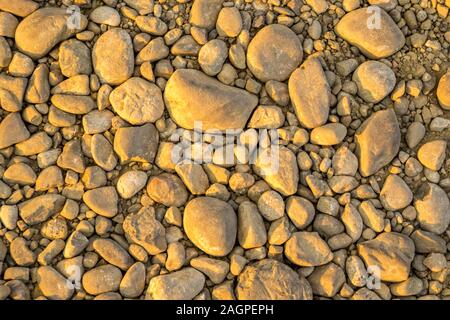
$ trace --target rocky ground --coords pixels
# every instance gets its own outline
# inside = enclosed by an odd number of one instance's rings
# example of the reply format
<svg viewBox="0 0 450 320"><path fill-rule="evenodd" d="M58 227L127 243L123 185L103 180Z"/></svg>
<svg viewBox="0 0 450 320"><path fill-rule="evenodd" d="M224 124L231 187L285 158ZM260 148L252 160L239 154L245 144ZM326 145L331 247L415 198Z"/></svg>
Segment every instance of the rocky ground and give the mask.
<svg viewBox="0 0 450 320"><path fill-rule="evenodd" d="M449 298L450 221L450 161L448 157L450 94L450 1L444 0L133 0L0 0L0 299L399 299L445 299Z"/></svg>

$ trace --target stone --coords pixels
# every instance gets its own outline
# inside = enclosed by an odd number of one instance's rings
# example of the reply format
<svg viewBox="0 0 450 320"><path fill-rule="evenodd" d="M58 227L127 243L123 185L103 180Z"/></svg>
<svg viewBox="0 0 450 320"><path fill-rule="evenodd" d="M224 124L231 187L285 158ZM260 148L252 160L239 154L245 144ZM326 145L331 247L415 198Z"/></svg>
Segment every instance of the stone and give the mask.
<svg viewBox="0 0 450 320"><path fill-rule="evenodd" d="M391 17L385 11L371 5L370 7L362 8L349 12L343 16L335 27L335 31L337 35L358 48L363 54L372 59L379 59L388 57L400 50L405 45L405 37Z"/></svg>
<svg viewBox="0 0 450 320"><path fill-rule="evenodd" d="M331 297L335 296L342 287L346 279L344 271L337 265L333 263L329 263L329 264L315 268L313 272L307 279L311 286L312 290L314 294L326 297Z"/></svg>
<svg viewBox="0 0 450 320"><path fill-rule="evenodd" d="M238 36L242 29L242 20L241 15L239 11L236 7L225 7L220 10L217 20L216 27L218 35L224 37L228 37L232 38Z"/></svg>
<svg viewBox="0 0 450 320"><path fill-rule="evenodd" d="M136 298L141 295L145 288L145 284L146 272L145 265L141 262L136 262L127 270L120 284L120 293L123 297L130 298Z"/></svg>
<svg viewBox="0 0 450 320"><path fill-rule="evenodd" d="M17 206L13 205L5 205L7 204L0 206L0 221L3 225L5 227L10 230L12 230L16 228L18 219L18 210Z"/></svg>
<svg viewBox="0 0 450 320"><path fill-rule="evenodd" d="M133 161L136 162L151 163L154 161L158 147L159 136L158 132L153 124L149 123L145 125L137 127L122 127L118 129L114 137L114 150L119 157L121 164L126 164Z"/></svg>
<svg viewBox="0 0 450 320"><path fill-rule="evenodd" d="M237 233L237 217L232 207L227 203L219 199L208 197L200 197L189 201L185 208L183 218L183 225L187 236L191 242L206 253L213 256L225 256L233 249Z"/></svg>
<svg viewBox="0 0 450 320"><path fill-rule="evenodd" d="M362 176L366 177L373 174L392 161L399 151L400 143L400 130L395 113L392 109L388 109L375 112L359 127L355 134L355 138L357 147L356 152L359 159L359 170Z"/></svg>
<svg viewBox="0 0 450 320"><path fill-rule="evenodd" d="M268 221L273 221L278 219L284 216L285 204L283 199L280 194L272 190L263 193L259 198L257 203L259 211L264 218Z"/></svg>
<svg viewBox="0 0 450 320"><path fill-rule="evenodd" d="M417 211L417 220L423 230L429 231L438 234L445 232L450 223L450 204L449 199L445 191L437 185L432 183L423 183L416 192L414 196L414 206Z"/></svg>
<svg viewBox="0 0 450 320"><path fill-rule="evenodd" d="M29 266L33 265L36 259L36 255L28 246L27 242L24 238L20 237L16 237L15 239L11 241L9 248L9 252L11 257L16 264L20 266Z"/></svg>
<svg viewBox="0 0 450 320"><path fill-rule="evenodd" d="M88 294L93 295L97 295L108 292L113 292L118 290L120 283L122 279L122 274L119 268L109 264L107 264L92 269L83 274L82 281L82 285Z"/></svg>
<svg viewBox="0 0 450 320"><path fill-rule="evenodd" d="M291 262L297 265L307 267L313 267L326 264L333 259L333 254L325 241L321 238L317 232L310 232L302 231L293 233L289 239L285 244L285 255Z"/></svg>
<svg viewBox="0 0 450 320"><path fill-rule="evenodd" d="M34 71L31 77L26 90L25 96L25 100L30 103L36 104L43 103L47 102L50 96L50 87L48 79L49 75L49 68L44 64L39 64Z"/></svg>
<svg viewBox="0 0 450 320"><path fill-rule="evenodd" d="M355 243L361 236L363 231L363 227L364 227L362 218L358 210L350 203L345 206L345 207L341 215L341 219L345 227L346 232L352 239Z"/></svg>
<svg viewBox="0 0 450 320"><path fill-rule="evenodd" d="M106 171L111 171L116 167L117 163L117 159L113 151L113 147L109 141L101 134L93 134L91 141L91 152L94 160L97 165Z"/></svg>
<svg viewBox="0 0 450 320"><path fill-rule="evenodd" d="M274 129L282 127L284 125L285 119L282 109L277 106L273 105L261 105L256 108L251 117L247 127L251 128L260 129Z"/></svg>
<svg viewBox="0 0 450 320"><path fill-rule="evenodd" d="M147 175L144 171L132 170L126 172L119 177L116 187L119 194L121 198L126 199L130 199L134 196L141 190L144 188L147 182Z"/></svg>
<svg viewBox="0 0 450 320"><path fill-rule="evenodd" d="M134 261L127 251L118 243L116 241L109 239L103 239L99 238L101 239L96 239L93 243L93 247L96 252L107 262L119 268L124 271L128 270L132 265Z"/></svg>
<svg viewBox="0 0 450 320"><path fill-rule="evenodd" d="M147 290L146 297L147 299L156 300L192 300L203 289L205 282L205 276L199 271L190 267L186 267L179 271L164 275L159 275L151 279Z"/></svg>
<svg viewBox="0 0 450 320"><path fill-rule="evenodd" d="M150 178L147 187L147 193L155 202L162 203L164 206L169 207L173 206L178 207L183 206L186 202L188 198L188 194L185 186L180 178L175 175L167 173L163 173L161 174Z"/></svg>
<svg viewBox="0 0 450 320"><path fill-rule="evenodd" d="M51 300L69 300L72 296L74 292L74 288L70 281L68 280L52 267L50 266L42 266L37 269L37 284L39 288L44 296Z"/></svg>
<svg viewBox="0 0 450 320"><path fill-rule="evenodd" d="M290 219L297 229L301 230L304 229L313 222L315 215L315 207L308 199L301 197L296 196L292 196L287 199L286 204L286 212Z"/></svg>
<svg viewBox="0 0 450 320"><path fill-rule="evenodd" d="M439 81L436 93L438 101L441 107L446 110L450 110L450 72L448 72L442 76Z"/></svg>
<svg viewBox="0 0 450 320"><path fill-rule="evenodd" d="M265 259L247 266L239 276L236 288L236 295L239 300L312 300L312 290L307 280L300 276L288 266L276 260L270 259Z"/></svg>
<svg viewBox="0 0 450 320"><path fill-rule="evenodd" d="M169 54L169 46L168 48L161 36L150 41L138 54L136 58L136 64L141 66L141 70L146 63L152 63L160 60L166 58Z"/></svg>
<svg viewBox="0 0 450 320"><path fill-rule="evenodd" d="M59 156L57 160L57 164L60 168L72 170L76 172L82 174L85 170L85 164L81 148L81 144L79 140L71 140L64 145L63 152Z"/></svg>
<svg viewBox="0 0 450 320"><path fill-rule="evenodd" d="M224 41L217 39L213 39L202 46L199 52L198 57L198 62L204 73L210 76L216 76L220 72L225 61L228 55L228 49L226 44Z"/></svg>
<svg viewBox="0 0 450 320"><path fill-rule="evenodd" d="M257 208L255 204L249 201L245 201L239 205L238 214L238 228L237 235L240 246L245 249L250 249L260 247L266 243L267 239L267 235L263 219Z"/></svg>
<svg viewBox="0 0 450 320"><path fill-rule="evenodd" d="M33 225L41 223L47 220L62 210L65 202L65 197L57 194L44 194L46 195L41 195L21 203L18 206L19 210L19 214L22 220L29 225Z"/></svg>
<svg viewBox="0 0 450 320"><path fill-rule="evenodd" d="M294 32L286 26L279 24L273 24L263 28L257 32L249 44L247 51L247 66L256 78L264 82L271 80L282 81L286 80L302 61L303 57L303 49L300 40Z"/></svg>
<svg viewBox="0 0 450 320"><path fill-rule="evenodd" d="M409 148L412 149L416 147L420 142L423 138L425 136L426 130L425 126L422 123L418 122L414 122L408 127L405 139Z"/></svg>
<svg viewBox="0 0 450 320"><path fill-rule="evenodd" d="M434 140L424 144L418 149L417 153L417 157L421 164L427 168L436 171L440 170L445 160L447 143L445 140Z"/></svg>
<svg viewBox="0 0 450 320"><path fill-rule="evenodd" d="M94 22L98 24L104 24L110 26L116 27L120 25L121 19L120 14L114 9L110 7L106 6L101 6L96 8L90 13L89 18Z"/></svg>
<svg viewBox="0 0 450 320"><path fill-rule="evenodd" d="M89 96L81 96L61 94L56 94L51 97L51 101L54 106L61 110L72 114L76 114L80 115L88 113L96 107L94 100Z"/></svg>
<svg viewBox="0 0 450 320"><path fill-rule="evenodd" d="M204 273L213 283L217 284L222 283L225 279L229 271L229 266L228 262L216 259L209 258L205 256L202 256L194 258L190 261L190 265L194 268Z"/></svg>
<svg viewBox="0 0 450 320"><path fill-rule="evenodd" d="M409 275L411 263L414 257L415 248L414 243L408 236L394 232L387 233L382 233L374 239L357 244L358 255L364 260L366 266L376 266L380 268L380 277L382 281L391 282L401 282L407 279Z"/></svg>
<svg viewBox="0 0 450 320"><path fill-rule="evenodd" d="M191 8L189 22L193 25L197 27L202 28L209 30L213 29L215 25L224 0L195 0Z"/></svg>
<svg viewBox="0 0 450 320"><path fill-rule="evenodd" d="M125 3L129 6L134 9L141 15L146 15L152 12L154 7L154 3L146 0L124 0Z"/></svg>
<svg viewBox="0 0 450 320"><path fill-rule="evenodd" d="M251 114L258 102L257 97L243 90L225 85L214 79L207 76L200 71L183 69L179 69L174 72L168 81L165 88L164 95L166 106L172 119L180 126L186 129L193 130L197 121L203 130L216 129L214 130L240 129L244 128Z"/></svg>
<svg viewBox="0 0 450 320"><path fill-rule="evenodd" d="M197 195L205 194L207 189L208 189L209 185L208 177L203 168L200 164L180 163L175 166L175 170L178 175L191 193Z"/></svg>
<svg viewBox="0 0 450 320"><path fill-rule="evenodd" d="M92 73L92 69L91 52L89 48L82 42L76 39L70 39L65 41L60 45L58 59L60 68L63 75L70 78L71 77L82 74L88 75Z"/></svg>
<svg viewBox="0 0 450 320"><path fill-rule="evenodd" d="M3 11L9 12L17 16L22 17L26 17L39 8L39 4L34 1L30 0L18 0L13 2L5 0L1 0L0 3L0 9Z"/></svg>
<svg viewBox="0 0 450 320"><path fill-rule="evenodd" d="M293 71L289 79L288 85L290 98L294 107L295 112L302 126L311 129L324 125L328 118L331 102L330 98L331 94L331 90L321 64L317 58L309 58L297 69Z"/></svg>
<svg viewBox="0 0 450 320"><path fill-rule="evenodd" d="M3 149L26 140L31 136L21 117L19 113L11 113L5 117L0 123L0 149Z"/></svg>
<svg viewBox="0 0 450 320"><path fill-rule="evenodd" d="M382 189L380 193L380 200L386 210L395 211L399 210L404 208L410 204L413 198L412 192L408 186L401 177L392 174L387 177L385 181Z"/></svg>
<svg viewBox="0 0 450 320"><path fill-rule="evenodd" d="M80 14L77 23L73 23L70 12L62 8L57 8L47 7L35 11L22 20L17 27L15 35L16 44L19 50L34 59L39 59L45 56L58 43L85 29L88 23L87 19L84 15Z"/></svg>
<svg viewBox="0 0 450 320"><path fill-rule="evenodd" d="M0 15L0 36L5 37L14 38L16 29L19 23L18 19L13 15L7 12L1 12Z"/></svg>
<svg viewBox="0 0 450 320"><path fill-rule="evenodd" d="M358 88L358 95L367 102L372 103L377 103L384 99L394 88L396 83L396 78L394 72L384 63L376 61L366 61L357 68L353 74L352 79L356 84Z"/></svg>
<svg viewBox="0 0 450 320"><path fill-rule="evenodd" d="M12 54L11 49L8 43L4 37L0 37L0 67L5 68L3 67L8 67L12 59Z"/></svg>
<svg viewBox="0 0 450 320"><path fill-rule="evenodd" d="M130 35L124 30L120 28L111 29L101 35L95 43L92 53L92 61L95 73L98 75L102 83L106 83L110 85L120 85L131 77L134 69L134 55L132 41Z"/></svg>
<svg viewBox="0 0 450 320"><path fill-rule="evenodd" d="M314 128L311 133L310 137L310 141L314 144L328 146L334 145L338 144L342 142L346 136L347 132L347 128L343 125L339 123L330 123L319 127Z"/></svg>
<svg viewBox="0 0 450 320"><path fill-rule="evenodd" d="M118 212L118 198L117 193L115 188L111 186L107 186L86 191L83 195L83 200L86 204L91 209L98 214L105 217L110 218L114 217Z"/></svg>
<svg viewBox="0 0 450 320"><path fill-rule="evenodd" d="M89 243L89 239L81 232L76 230L70 235L66 241L66 242L63 253L64 258L69 259L75 257L81 253L82 253L85 248L87 247Z"/></svg>
<svg viewBox="0 0 450 320"><path fill-rule="evenodd" d="M149 16L138 16L135 20L136 24L141 31L148 33L155 36L160 36L165 35L168 29L167 24L162 20L157 17Z"/></svg>
<svg viewBox="0 0 450 320"><path fill-rule="evenodd" d="M114 114L108 110L93 110L85 115L82 120L83 127L85 134L93 134L102 133L110 129L112 125L112 119L114 118Z"/></svg>
<svg viewBox="0 0 450 320"><path fill-rule="evenodd" d="M110 102L115 112L126 121L133 125L142 125L149 122L153 123L162 116L164 109L164 104L161 91L156 85L140 78L133 77L113 90L110 95Z"/></svg>
<svg viewBox="0 0 450 320"><path fill-rule="evenodd" d="M401 297L405 297L417 295L421 292L423 288L423 284L422 280L416 277L411 277L406 280L402 282L390 285L390 290L393 295Z"/></svg>
<svg viewBox="0 0 450 320"><path fill-rule="evenodd" d="M126 236L130 238L131 241L141 246L151 255L155 255L165 251L167 249L166 234L165 230L161 223L155 218L155 211L153 207L144 207L137 212L127 215L124 221L123 226Z"/></svg>
<svg viewBox="0 0 450 320"><path fill-rule="evenodd" d="M285 147L273 146L272 147L260 150L255 162L254 167L255 172L260 176L275 190L285 196L289 196L297 192L299 177L299 171L296 159L294 153Z"/></svg>
<svg viewBox="0 0 450 320"><path fill-rule="evenodd" d="M358 169L358 159L348 147L343 144L336 152L333 156L332 161L332 166L334 170L335 175L343 175L354 176Z"/></svg>
<svg viewBox="0 0 450 320"><path fill-rule="evenodd" d="M7 183L11 185L18 184L23 186L26 185L33 185L36 180L36 175L31 167L24 163L15 163L6 169L3 175L3 180Z"/></svg>

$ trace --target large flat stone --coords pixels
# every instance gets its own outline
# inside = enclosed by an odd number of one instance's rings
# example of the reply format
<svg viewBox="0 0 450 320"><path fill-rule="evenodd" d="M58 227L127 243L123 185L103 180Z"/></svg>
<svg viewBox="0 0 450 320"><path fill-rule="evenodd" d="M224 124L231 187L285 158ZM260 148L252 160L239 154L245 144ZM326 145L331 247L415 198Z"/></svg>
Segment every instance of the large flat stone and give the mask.
<svg viewBox="0 0 450 320"><path fill-rule="evenodd" d="M236 129L240 129L244 128L251 114L258 102L257 97L243 90L225 85L215 79L195 70L179 69L172 75L167 83L164 94L166 105L172 119L180 126L186 129L194 129L196 121L201 124L203 130L218 129L216 130Z"/></svg>

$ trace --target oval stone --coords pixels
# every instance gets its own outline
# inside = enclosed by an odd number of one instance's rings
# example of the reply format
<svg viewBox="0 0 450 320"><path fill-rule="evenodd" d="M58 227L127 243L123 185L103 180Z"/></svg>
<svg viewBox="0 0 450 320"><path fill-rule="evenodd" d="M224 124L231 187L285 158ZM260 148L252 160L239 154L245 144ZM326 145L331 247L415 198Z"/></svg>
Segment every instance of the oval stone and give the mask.
<svg viewBox="0 0 450 320"><path fill-rule="evenodd" d="M190 201L185 207L183 223L185 230L187 236L195 245L208 254L215 256L225 256L232 250L236 239L237 231L237 219L236 214L233 209L228 203L218 199L209 197L200 197Z"/></svg>
<svg viewBox="0 0 450 320"><path fill-rule="evenodd" d="M265 27L258 32L251 41L248 47L247 54L247 64L251 72L260 80L264 82L271 80L282 81L288 79L291 74L298 66L301 62L303 58L303 50L300 40L294 32L286 26L278 24L274 24Z"/></svg>

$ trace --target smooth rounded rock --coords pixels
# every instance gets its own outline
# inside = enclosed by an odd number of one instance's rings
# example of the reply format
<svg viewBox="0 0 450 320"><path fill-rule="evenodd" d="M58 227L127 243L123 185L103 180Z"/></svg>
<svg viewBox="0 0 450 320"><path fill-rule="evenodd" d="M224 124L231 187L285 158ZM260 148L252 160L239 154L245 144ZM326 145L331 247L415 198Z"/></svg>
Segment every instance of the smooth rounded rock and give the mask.
<svg viewBox="0 0 450 320"><path fill-rule="evenodd" d="M248 47L247 54L247 64L251 72L260 80L264 82L271 80L282 81L286 80L302 61L303 57L303 51L301 43L296 34L286 26L278 24L274 24L265 27L258 32L251 41Z"/></svg>
<svg viewBox="0 0 450 320"><path fill-rule="evenodd" d="M185 207L183 219L183 225L187 236L195 245L208 254L215 256L225 256L232 250L236 239L237 231L237 219L236 214L231 206L227 203L219 199L208 197L201 197L191 200Z"/></svg>

